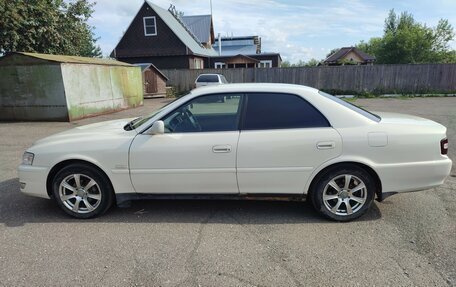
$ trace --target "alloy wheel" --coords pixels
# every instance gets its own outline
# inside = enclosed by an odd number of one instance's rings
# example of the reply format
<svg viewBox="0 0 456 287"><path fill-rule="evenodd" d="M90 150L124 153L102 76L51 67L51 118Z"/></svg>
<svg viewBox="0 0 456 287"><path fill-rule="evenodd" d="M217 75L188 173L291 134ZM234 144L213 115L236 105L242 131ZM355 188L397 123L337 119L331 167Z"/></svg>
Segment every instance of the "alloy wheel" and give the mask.
<svg viewBox="0 0 456 287"><path fill-rule="evenodd" d="M102 195L100 188L98 184L95 180L88 176L83 174L72 174L65 177L61 182L59 186L59 193L60 199L64 206L71 211L76 213L83 214L91 212L95 210L101 203Z"/></svg>
<svg viewBox="0 0 456 287"><path fill-rule="evenodd" d="M367 199L367 188L364 182L359 178L353 175L347 174L342 174L331 179L326 185L323 192L323 202L326 208L332 213L341 216L349 216L359 211L364 205Z"/></svg>

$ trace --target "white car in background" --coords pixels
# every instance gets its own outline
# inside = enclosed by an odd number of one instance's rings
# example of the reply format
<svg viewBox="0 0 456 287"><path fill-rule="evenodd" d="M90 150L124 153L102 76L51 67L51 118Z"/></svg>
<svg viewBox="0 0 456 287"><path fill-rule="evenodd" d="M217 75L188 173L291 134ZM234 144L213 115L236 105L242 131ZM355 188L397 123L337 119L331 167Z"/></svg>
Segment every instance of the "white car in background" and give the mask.
<svg viewBox="0 0 456 287"><path fill-rule="evenodd" d="M214 85L227 84L228 82L224 76L225 75L217 74L200 74L195 81L195 86L196 88L210 85Z"/></svg>
<svg viewBox="0 0 456 287"><path fill-rule="evenodd" d="M279 84L228 84L197 89L144 118L108 121L75 128L38 141L26 151L19 169L20 186L23 193L44 198L53 198L66 213L78 218L90 218L104 213L116 200L119 205L135 199L188 198L253 199L286 199L303 200L309 197L318 212L333 220L348 221L359 217L367 211L376 197L380 200L391 194L432 188L441 185L450 172L452 162L447 155L448 147L445 127L433 121L414 116L389 113L371 113L315 89L303 86ZM225 96L226 102L213 100Z"/></svg>

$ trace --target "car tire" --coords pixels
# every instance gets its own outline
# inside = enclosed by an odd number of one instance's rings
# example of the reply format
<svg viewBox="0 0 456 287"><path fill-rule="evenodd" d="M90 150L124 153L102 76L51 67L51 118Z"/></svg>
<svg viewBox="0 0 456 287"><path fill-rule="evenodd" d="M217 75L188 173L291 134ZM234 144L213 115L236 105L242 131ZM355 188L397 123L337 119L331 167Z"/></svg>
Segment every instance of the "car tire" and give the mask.
<svg viewBox="0 0 456 287"><path fill-rule="evenodd" d="M374 178L365 170L355 165L345 165L330 169L320 176L318 182L313 185L311 192L311 198L313 206L319 213L328 218L337 221L350 221L360 217L368 211L374 199L376 191L376 186Z"/></svg>
<svg viewBox="0 0 456 287"><path fill-rule="evenodd" d="M113 189L109 180L106 175L97 169L89 165L83 164L72 164L65 167L58 172L54 178L52 184L52 189L54 198L59 206L65 212L73 217L85 219L96 217L106 212L112 205L114 197Z"/></svg>

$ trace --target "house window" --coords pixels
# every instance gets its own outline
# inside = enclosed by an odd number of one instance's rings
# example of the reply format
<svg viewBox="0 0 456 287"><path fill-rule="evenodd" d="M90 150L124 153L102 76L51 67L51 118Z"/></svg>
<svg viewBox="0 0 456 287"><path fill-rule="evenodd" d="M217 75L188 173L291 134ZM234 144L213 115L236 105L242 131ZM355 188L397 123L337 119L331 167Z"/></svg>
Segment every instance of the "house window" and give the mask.
<svg viewBox="0 0 456 287"><path fill-rule="evenodd" d="M157 35L156 24L156 20L155 16L150 16L152 17L145 17L143 18L144 28L144 32L145 36L153 36Z"/></svg>
<svg viewBox="0 0 456 287"><path fill-rule="evenodd" d="M193 69L204 69L204 61L203 59L195 58L193 60Z"/></svg>
<svg viewBox="0 0 456 287"><path fill-rule="evenodd" d="M214 65L215 69L222 69L226 67L226 64L222 62L215 62Z"/></svg>
<svg viewBox="0 0 456 287"><path fill-rule="evenodd" d="M261 62L257 64L258 66L256 67L261 68L272 68L272 60L261 60L263 61L259 61Z"/></svg>

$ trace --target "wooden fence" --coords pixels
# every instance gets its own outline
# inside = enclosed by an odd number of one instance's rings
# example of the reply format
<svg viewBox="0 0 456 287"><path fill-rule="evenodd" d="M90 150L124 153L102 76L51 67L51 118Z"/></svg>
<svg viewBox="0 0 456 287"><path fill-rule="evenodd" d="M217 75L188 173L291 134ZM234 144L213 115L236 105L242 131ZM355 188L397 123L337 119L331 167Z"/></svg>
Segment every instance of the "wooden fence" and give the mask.
<svg viewBox="0 0 456 287"><path fill-rule="evenodd" d="M406 65L341 66L327 66L296 68L251 68L227 69L181 70L161 70L169 78L168 85L173 86L180 92L187 91L193 88L194 82L197 76L202 73L222 73L231 83L247 83L251 82L264 83L289 83L305 85L338 93L344 93L348 94L368 92L381 94L388 93L456 93L456 64L410 64Z"/></svg>

